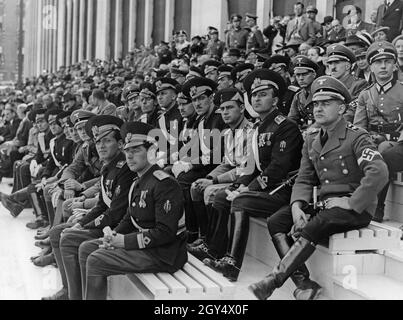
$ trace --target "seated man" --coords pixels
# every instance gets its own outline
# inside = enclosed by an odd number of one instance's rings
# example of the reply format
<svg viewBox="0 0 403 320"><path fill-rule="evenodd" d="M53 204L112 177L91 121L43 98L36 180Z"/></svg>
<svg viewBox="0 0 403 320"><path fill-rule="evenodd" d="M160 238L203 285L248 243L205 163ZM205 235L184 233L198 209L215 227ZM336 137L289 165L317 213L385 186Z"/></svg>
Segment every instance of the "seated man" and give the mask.
<svg viewBox="0 0 403 320"><path fill-rule="evenodd" d="M107 298L107 276L139 272L166 272L173 273L184 266L187 261L186 244L186 236L184 224L179 222L183 214L183 198L180 187L173 177L160 170L159 166L151 164L155 162L154 139L148 135L153 128L148 125L136 122L134 123L126 123L122 128L122 133L126 143L125 148L127 163L131 170L137 173L138 177L133 184L129 195L130 199L130 205L125 216L113 233L109 229L102 240L85 241L79 248L79 255L84 294L85 299L92 300L101 300Z"/></svg>
<svg viewBox="0 0 403 320"><path fill-rule="evenodd" d="M387 182L388 174L387 167L376 147L372 142L367 132L348 123L343 117L347 105L352 98L345 85L338 80L327 75L316 79L312 86L315 121L321 127L308 134L303 148L301 166L298 177L292 191L290 206L281 209L268 220L268 228L281 261L265 279L248 287L261 300L269 298L276 288L280 288L290 276L297 285L297 289L294 294L297 299L315 299L321 291L319 285L306 287L309 279L309 273L304 264L314 251L318 242L332 235L368 226L376 209L377 195ZM313 188L320 185L319 199L324 204L308 223L307 208L313 197ZM293 240L288 236L291 230Z"/></svg>
<svg viewBox="0 0 403 320"><path fill-rule="evenodd" d="M259 69L249 74L244 81L244 86L251 99L253 109L259 114L260 122L254 129L252 140L252 151L254 158L252 173L241 176L235 181L234 185L225 190L218 192L214 199L213 206L222 219L228 220L230 215L234 223L233 237L228 247L228 254L219 260L207 258L202 262L220 272L231 281L237 281L243 261L249 234L249 216L267 218L289 202L291 191L289 187L274 191L287 179L291 173L299 168L303 139L296 123L282 115L278 108L279 103L286 90L286 83L278 73L265 69ZM218 246L219 234L225 232L225 225L221 225L220 230L216 230L215 245Z"/></svg>
<svg viewBox="0 0 403 320"><path fill-rule="evenodd" d="M245 117L244 113L245 109L243 96L242 92L234 88L228 88L217 92L215 96L215 104L220 106L219 110L224 121L230 128L223 132L225 152L223 163L216 168L205 177L199 179L194 182L191 187L191 195L193 203L193 207L199 220L205 219L209 221L206 224L207 229L200 233L202 237L187 248L189 252L201 260L208 257L212 254L221 256L225 253L222 250L214 248L215 243L208 247L209 239L209 234L212 234L217 227L217 219L218 215L213 212L212 204L216 193L221 190L225 189L234 182L243 174L247 174L246 170L248 165L252 165L252 172L254 169L254 163L248 163L248 130L252 129L252 125ZM222 240L218 241L222 248L226 249L226 232L222 232L220 236ZM228 220L224 220L225 228L222 230L225 231Z"/></svg>
<svg viewBox="0 0 403 320"><path fill-rule="evenodd" d="M122 218L128 205L128 193L132 182L135 176L128 168L123 154L120 149L122 144L120 133L120 127L124 122L115 116L106 115L93 117L87 122L86 127L87 134L91 137L94 137L100 160L104 162L102 170L101 191L97 205L86 215L78 221L74 221L71 223L58 225L50 230L50 240L55 258L62 278L63 289L49 299L66 299L68 295L71 300L81 299L81 280L78 262L78 248L81 243L86 240L99 238L103 235L102 230L105 226L116 227Z"/></svg>

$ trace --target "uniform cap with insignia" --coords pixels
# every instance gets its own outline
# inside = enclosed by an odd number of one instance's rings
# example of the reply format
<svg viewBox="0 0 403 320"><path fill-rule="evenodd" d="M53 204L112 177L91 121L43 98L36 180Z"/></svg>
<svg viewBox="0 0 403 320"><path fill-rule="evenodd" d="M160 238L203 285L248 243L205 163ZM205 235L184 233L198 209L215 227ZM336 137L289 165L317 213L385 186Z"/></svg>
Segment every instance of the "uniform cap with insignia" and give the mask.
<svg viewBox="0 0 403 320"><path fill-rule="evenodd" d="M244 105L244 100L243 95L241 91L235 88L227 88L217 92L214 97L214 103L216 106L220 106L224 107L228 105L231 105L231 102L235 101L236 102L240 105Z"/></svg>
<svg viewBox="0 0 403 320"><path fill-rule="evenodd" d="M243 84L246 91L251 96L252 94L262 90L267 90L265 89L273 88L277 90L279 96L282 97L287 89L285 81L279 73L266 69L258 69L249 74L244 80Z"/></svg>
<svg viewBox="0 0 403 320"><path fill-rule="evenodd" d="M98 115L100 116L95 116L89 119L85 125L85 129L88 136L92 138L97 142L112 132L116 131L120 132L120 129L123 124L123 120L114 116L108 115Z"/></svg>
<svg viewBox="0 0 403 320"><path fill-rule="evenodd" d="M213 27L214 26L210 26L208 27L209 33L210 34L217 34L219 33L217 28Z"/></svg>
<svg viewBox="0 0 403 320"><path fill-rule="evenodd" d="M246 21L249 19L257 20L258 16L256 15L254 15L250 13L246 13L245 16L246 17Z"/></svg>
<svg viewBox="0 0 403 320"><path fill-rule="evenodd" d="M361 38L356 35L351 35L346 38L345 46L349 47L355 45L357 45L365 48L370 46L371 42L368 42L365 37L361 37Z"/></svg>
<svg viewBox="0 0 403 320"><path fill-rule="evenodd" d="M234 56L239 58L240 56L241 58L241 51L239 49L235 48L231 48L228 52L228 56Z"/></svg>
<svg viewBox="0 0 403 320"><path fill-rule="evenodd" d="M178 95L177 99L177 103L181 105L186 105L190 103L192 103L192 99L188 96L186 95L182 92L181 91Z"/></svg>
<svg viewBox="0 0 403 320"><path fill-rule="evenodd" d="M307 13L313 12L312 13L318 14L318 12L317 8L313 7L315 6L309 5L306 10Z"/></svg>
<svg viewBox="0 0 403 320"><path fill-rule="evenodd" d="M240 21L242 20L242 16L239 14L232 14L230 20L232 21L230 22L236 21Z"/></svg>
<svg viewBox="0 0 403 320"><path fill-rule="evenodd" d="M349 48L343 45L339 44L335 44L330 46L327 48L327 56L328 58L327 62L340 61L347 61L353 64L356 60L356 58L353 51Z"/></svg>
<svg viewBox="0 0 403 320"><path fill-rule="evenodd" d="M320 101L332 99L338 99L342 101L347 104L351 102L351 96L346 86L342 82L335 78L330 76L322 76L314 81L311 87L311 91L313 95L312 101Z"/></svg>
<svg viewBox="0 0 403 320"><path fill-rule="evenodd" d="M294 71L301 69L311 71L317 72L319 68L318 64L317 64L313 61L307 57L302 55L298 55L294 60Z"/></svg>
<svg viewBox="0 0 403 320"><path fill-rule="evenodd" d="M248 74L254 70L254 65L250 63L245 63L237 65L232 71L231 74L233 80L239 82L243 81Z"/></svg>
<svg viewBox="0 0 403 320"><path fill-rule="evenodd" d="M156 97L156 89L154 84L147 82L142 82L140 86L140 97L148 98L152 98L155 99Z"/></svg>
<svg viewBox="0 0 403 320"><path fill-rule="evenodd" d="M166 77L162 78L159 78L155 80L154 84L156 88L156 92L157 94L162 91L170 89L175 90L173 91L178 92L178 87L179 83L174 79Z"/></svg>
<svg viewBox="0 0 403 320"><path fill-rule="evenodd" d="M294 48L297 52L299 47L303 42L303 40L299 38L293 38L287 42L285 46L283 46L283 49L290 48Z"/></svg>
<svg viewBox="0 0 403 320"><path fill-rule="evenodd" d="M139 95L140 91L140 86L135 84L130 84L123 89L122 96L122 101L128 101L134 97L136 97Z"/></svg>
<svg viewBox="0 0 403 320"><path fill-rule="evenodd" d="M74 127L76 127L81 124L86 122L91 118L97 115L93 113L85 110L80 109L78 110L73 111L70 118L72 123L73 123Z"/></svg>
<svg viewBox="0 0 403 320"><path fill-rule="evenodd" d="M207 75L213 71L218 70L218 67L222 64L216 60L209 60L204 63L203 63L201 67L204 74Z"/></svg>
<svg viewBox="0 0 403 320"><path fill-rule="evenodd" d="M73 123L71 121L70 117L72 113L71 111L64 111L57 115L56 120L64 126L73 127Z"/></svg>
<svg viewBox="0 0 403 320"><path fill-rule="evenodd" d="M365 59L366 57L367 51L368 50L364 48L360 48L356 50L355 53L357 59L360 58L364 57Z"/></svg>
<svg viewBox="0 0 403 320"><path fill-rule="evenodd" d="M384 32L386 34L389 32L390 28L391 27L385 26L380 26L380 27L371 33L371 35L374 39L375 38L376 34L380 32Z"/></svg>
<svg viewBox="0 0 403 320"><path fill-rule="evenodd" d="M288 56L278 55L279 54L271 56L268 60L267 59L264 63L262 67L262 68L267 69L278 72L282 67L288 69L289 65L291 61L289 57Z"/></svg>
<svg viewBox="0 0 403 320"><path fill-rule="evenodd" d="M153 126L140 122L127 122L122 126L121 131L121 135L124 142L124 149L126 149L143 145L147 143L152 144L156 143L156 140L148 134L155 128Z"/></svg>
<svg viewBox="0 0 403 320"><path fill-rule="evenodd" d="M396 49L390 42L384 41L379 41L381 42L376 42L372 44L369 48L367 52L367 61L371 64L375 61L381 59L388 59L386 58L394 59L396 62L397 57L397 53Z"/></svg>
<svg viewBox="0 0 403 320"><path fill-rule="evenodd" d="M205 78L200 78L196 77L189 80L184 83L182 90L184 94L191 97L191 99L195 99L206 93L214 93L217 87L217 83L209 79Z"/></svg>
<svg viewBox="0 0 403 320"><path fill-rule="evenodd" d="M218 70L218 80L220 80L224 77L228 77L231 78L232 74L233 67L229 65L222 64L222 65L218 67L217 72Z"/></svg>

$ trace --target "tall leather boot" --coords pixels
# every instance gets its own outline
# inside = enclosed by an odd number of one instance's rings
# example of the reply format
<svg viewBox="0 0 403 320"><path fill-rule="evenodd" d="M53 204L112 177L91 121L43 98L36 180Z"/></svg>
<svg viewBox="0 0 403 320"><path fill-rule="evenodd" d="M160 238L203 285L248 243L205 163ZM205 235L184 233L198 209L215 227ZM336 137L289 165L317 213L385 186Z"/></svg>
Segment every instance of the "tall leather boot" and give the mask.
<svg viewBox="0 0 403 320"><path fill-rule="evenodd" d="M87 280L85 300L106 300L107 298L107 277L103 276L87 276Z"/></svg>
<svg viewBox="0 0 403 320"><path fill-rule="evenodd" d="M185 220L187 232L188 236L187 243L192 243L198 239L199 235L198 225L197 221L197 217L194 211L193 206L193 201L192 201L189 188L182 188L185 202L184 204L185 216Z"/></svg>
<svg viewBox="0 0 403 320"><path fill-rule="evenodd" d="M211 224L210 227L212 229L209 241L208 242L210 250L218 257L224 256L228 249L229 252L228 244L229 246L228 235L228 227L229 213L218 210L212 207L211 208L211 216L215 224Z"/></svg>
<svg viewBox="0 0 403 320"><path fill-rule="evenodd" d="M251 285L247 288L260 300L266 300L271 296L275 289L280 288L288 278L293 274L295 270L309 258L315 250L315 246L311 242L304 238L300 237L270 274L264 279L257 283Z"/></svg>
<svg viewBox="0 0 403 320"><path fill-rule="evenodd" d="M204 240L206 239L208 220L207 215L206 208L203 201L193 201L193 208L195 215L196 215L199 229L199 237Z"/></svg>
<svg viewBox="0 0 403 320"><path fill-rule="evenodd" d="M233 217L235 220L234 231L234 235L231 249L230 254L219 260L213 261L210 259L205 259L203 262L210 267L220 272L227 278L231 281L237 281L243 261L246 249L249 232L249 217L243 210L238 212L234 212Z"/></svg>
<svg viewBox="0 0 403 320"><path fill-rule="evenodd" d="M46 211L48 216L49 222L51 226L54 226L55 211L53 207L52 201L45 200L44 203L45 203Z"/></svg>
<svg viewBox="0 0 403 320"><path fill-rule="evenodd" d="M82 292L81 275L80 268L77 255L67 253L63 251L64 247L62 247L62 258L64 266L67 279L68 286L69 300L82 300Z"/></svg>
<svg viewBox="0 0 403 320"><path fill-rule="evenodd" d="M318 284L310 279L310 275L308 270L305 264L302 264L292 273L291 278L297 288L294 292L294 297L298 300L310 300L314 299L320 294L321 288ZM290 237L285 234L280 233L272 236L272 241L275 248L281 260L285 256L292 246L293 245L293 241Z"/></svg>
<svg viewBox="0 0 403 320"><path fill-rule="evenodd" d="M385 202L390 183L388 183L382 190L378 195L378 202L374 217L373 218L372 220L376 222L381 223L383 222L384 212Z"/></svg>

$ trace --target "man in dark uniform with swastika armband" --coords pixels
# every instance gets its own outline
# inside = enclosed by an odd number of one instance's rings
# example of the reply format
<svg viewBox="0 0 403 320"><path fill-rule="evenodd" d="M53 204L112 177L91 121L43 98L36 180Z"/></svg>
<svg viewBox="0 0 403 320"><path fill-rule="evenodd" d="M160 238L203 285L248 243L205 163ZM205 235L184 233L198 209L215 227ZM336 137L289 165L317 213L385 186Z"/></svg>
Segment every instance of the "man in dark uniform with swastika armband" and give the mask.
<svg viewBox="0 0 403 320"><path fill-rule="evenodd" d="M358 105L354 120L354 125L366 129L370 134L385 160L388 166L391 177L395 173L403 170L403 127L402 123L403 111L403 81L399 81L397 77L397 51L391 43L384 41L374 43L370 46L367 52L367 59L375 79L375 82L368 88L361 93L358 99ZM387 185L379 195L379 201L374 220L378 222L382 222L384 214L385 201L389 185Z"/></svg>
<svg viewBox="0 0 403 320"><path fill-rule="evenodd" d="M63 299L78 300L82 299L81 273L78 258L78 249L80 244L86 240L99 238L103 236L102 229L107 226L116 227L123 217L128 206L128 192L135 176L128 168L123 152L121 151L122 143L120 128L123 123L121 119L110 115L94 116L86 123L85 129L88 135L94 139L99 156L104 165L101 171L101 192L96 206L83 217L67 224L62 224L50 229L50 241L62 279L63 289L54 296L46 299L56 300Z"/></svg>
<svg viewBox="0 0 403 320"><path fill-rule="evenodd" d="M104 230L105 235L103 239L84 242L80 247L80 262L83 285L85 289L85 299L92 300L104 300L107 296L107 277L111 275L134 273L164 272L173 273L184 266L187 261L185 225L183 219L183 199L181 188L175 179L155 165L155 140L151 134L152 127L146 124L135 122L125 124L122 128L122 133L125 143L124 147L128 166L132 171L137 173L138 177L131 186L129 194L130 203L126 214L123 219L113 232L109 229Z"/></svg>
<svg viewBox="0 0 403 320"><path fill-rule="evenodd" d="M346 86L340 81L329 76L324 76L317 79L312 85L315 121L321 127L308 133L303 148L301 166L291 196L291 205L281 209L268 220L268 229L281 260L269 275L261 281L248 287L261 300L269 298L276 289L281 287L290 276L297 287L294 296L301 300L315 299L320 293L320 286L305 285L312 282L309 278L309 273L304 264L313 253L318 242L334 234L366 227L370 223L376 208L377 195L387 182L388 170L382 157L366 131L347 122L343 116L351 97ZM320 208L312 213L312 218L308 221L307 214L312 198L315 206ZM320 187L318 205L316 197L315 187Z"/></svg>
<svg viewBox="0 0 403 320"><path fill-rule="evenodd" d="M297 170L299 166L303 141L302 136L296 124L281 114L277 107L280 100L286 89L286 83L278 73L265 69L259 69L249 74L244 80L244 86L250 97L254 111L259 114L260 122L254 128L250 151L254 157L254 163L252 162L252 172L239 177L234 184L225 190L219 191L215 196L213 205L218 215L229 216L234 220L234 228L232 242L229 246L228 254L219 260L204 259L204 263L216 270L232 281L237 280L242 264L246 248L249 232L249 216L266 218L288 203L290 198L291 188L284 188L274 194L270 194L288 178L290 172ZM216 233L223 233L226 231L222 229ZM218 239L217 235L213 238Z"/></svg>

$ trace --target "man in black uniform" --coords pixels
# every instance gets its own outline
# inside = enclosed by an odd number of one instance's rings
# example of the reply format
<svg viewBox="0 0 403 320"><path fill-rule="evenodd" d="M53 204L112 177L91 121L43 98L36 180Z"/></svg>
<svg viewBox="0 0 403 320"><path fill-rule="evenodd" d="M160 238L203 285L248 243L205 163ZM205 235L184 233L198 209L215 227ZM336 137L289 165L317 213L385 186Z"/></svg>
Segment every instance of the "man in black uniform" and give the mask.
<svg viewBox="0 0 403 320"><path fill-rule="evenodd" d="M253 49L263 49L265 46L265 44L262 32L257 25L257 16L249 13L247 13L246 16L246 23L250 30L248 37L246 49L246 53Z"/></svg>
<svg viewBox="0 0 403 320"><path fill-rule="evenodd" d="M332 235L368 226L375 211L377 194L387 182L388 174L387 166L366 131L356 127L342 118L351 97L346 86L338 80L327 75L317 79L312 85L315 121L321 127L308 134L303 148L301 166L291 196L291 206L284 207L269 219L268 228L281 261L265 279L248 287L259 299L266 299L290 277L297 286L294 296L298 299L315 299L320 292L320 287L309 279L309 273L304 264L314 251L318 242ZM318 212L313 212L313 218L308 223L306 214L312 213L307 211L308 206L315 194L314 190L315 186L320 186L319 200L323 203ZM290 230L295 241L288 236ZM316 206L316 199L312 200Z"/></svg>
<svg viewBox="0 0 403 320"><path fill-rule="evenodd" d="M285 81L278 73L265 69L261 69L252 72L244 79L244 86L251 98L253 109L259 114L260 122L255 128L252 140L252 146L255 162L255 169L253 173L239 177L233 186L218 193L215 198L213 206L220 215L227 215L231 213L234 220L234 227L233 238L228 255L219 260L205 259L204 263L222 273L232 281L236 281L241 268L249 234L249 216L266 218L288 203L290 198L291 188L285 188L273 194L270 193L288 178L290 172L298 169L301 156L301 151L303 140L297 125L292 121L283 116L278 110L277 105L286 89Z"/></svg>
<svg viewBox="0 0 403 320"><path fill-rule="evenodd" d="M159 78L155 82L158 104L163 111L158 120L158 128L160 129L163 136L159 139L158 143L160 150L158 157L158 164L162 167L171 165L179 159L171 157L178 154L178 138L182 128L181 116L178 109L177 100L179 85L175 80L168 78Z"/></svg>
<svg viewBox="0 0 403 320"><path fill-rule="evenodd" d="M187 261L186 244L186 235L184 225L181 221L183 214L183 199L180 186L173 177L160 170L158 166L149 161L150 150L156 141L148 135L153 128L143 123L137 122L133 123L126 123L122 128L122 134L125 141L125 150L128 167L139 176L131 186L129 195L130 203L125 216L113 233L106 229L104 239L84 242L80 247L79 254L81 271L86 300L105 300L107 296L107 277L111 275L124 274L140 272L166 272L173 273L184 266Z"/></svg>
<svg viewBox="0 0 403 320"><path fill-rule="evenodd" d="M101 173L101 191L97 204L89 213L79 220L68 224L62 224L55 227L50 231L50 240L57 264L62 277L63 289L50 299L65 299L67 296L72 300L82 299L82 293L80 269L78 259L78 249L80 244L86 240L99 238L103 236L102 229L108 225L112 228L116 227L122 218L128 205L128 193L135 174L130 171L126 163L124 155L121 151L122 141L120 134L120 128L123 123L121 119L108 115L92 117L86 124L86 130L88 135L94 138L100 159L104 164Z"/></svg>
<svg viewBox="0 0 403 320"><path fill-rule="evenodd" d="M186 153L186 148L182 148L179 157L180 161L174 164L172 171L177 178L182 188L185 200L186 225L188 233L188 243L194 242L199 236L199 230L206 230L207 221L205 217L197 217L191 200L190 189L192 183L199 179L204 177L214 169L222 161L221 136L221 132L225 125L221 115L216 113L213 99L217 84L211 80L204 78L193 78L185 83L183 87L183 92L186 96L190 96L193 104L198 115L197 133L195 136L196 141L191 141L187 144L192 150L190 159L183 160L181 154ZM196 154L192 151L196 149Z"/></svg>
<svg viewBox="0 0 403 320"><path fill-rule="evenodd" d="M143 113L139 120L140 121L149 124L155 128L158 126L158 120L162 112L158 105L156 93L156 89L154 84L147 82L143 82L140 86L139 100L141 107Z"/></svg>

